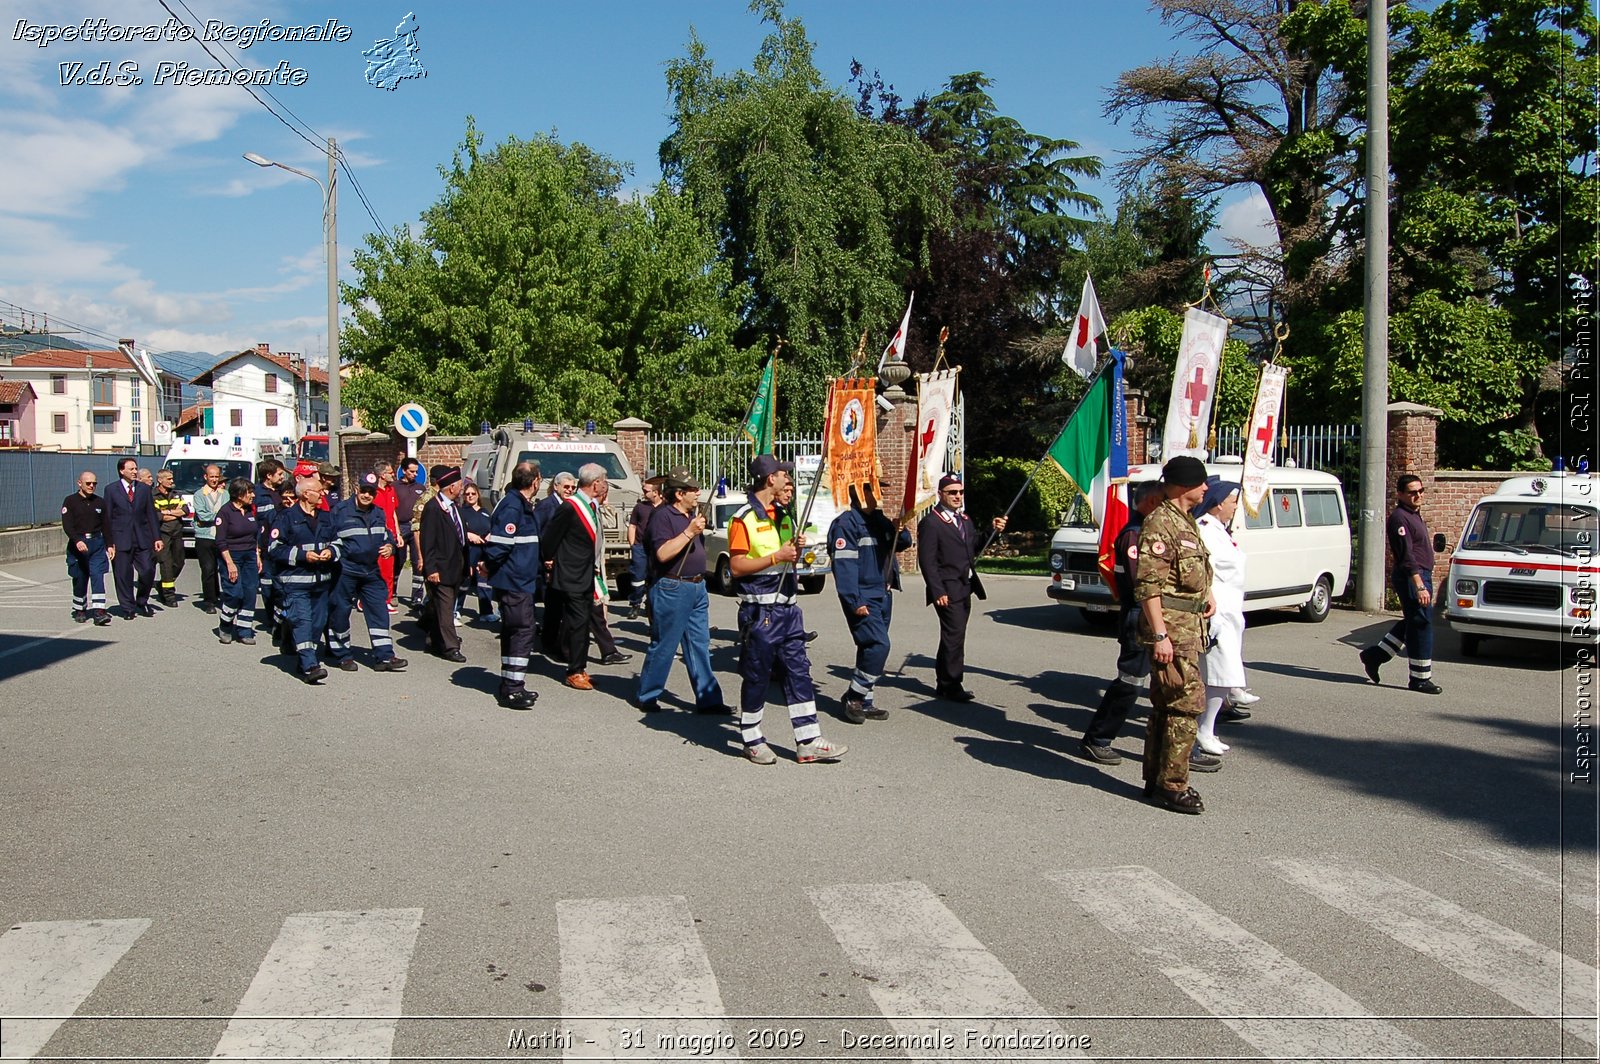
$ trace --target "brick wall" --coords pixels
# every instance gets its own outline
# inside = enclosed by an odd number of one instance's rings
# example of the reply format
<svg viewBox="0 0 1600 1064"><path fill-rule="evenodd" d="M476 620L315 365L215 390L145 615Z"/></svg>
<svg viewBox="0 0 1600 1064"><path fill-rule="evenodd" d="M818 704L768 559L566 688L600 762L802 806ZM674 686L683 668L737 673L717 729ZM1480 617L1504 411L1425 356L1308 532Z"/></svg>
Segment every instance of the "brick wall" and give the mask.
<svg viewBox="0 0 1600 1064"><path fill-rule="evenodd" d="M1124 394L1127 417L1128 451L1128 460L1130 465L1141 465L1148 462L1148 438L1155 425L1154 419L1146 415L1146 397L1144 391L1134 388L1125 388Z"/></svg>
<svg viewBox="0 0 1600 1064"><path fill-rule="evenodd" d="M613 424L614 435L619 447L641 480L666 470L654 471L647 470L648 460L648 444L652 425L644 420L630 417Z"/></svg>

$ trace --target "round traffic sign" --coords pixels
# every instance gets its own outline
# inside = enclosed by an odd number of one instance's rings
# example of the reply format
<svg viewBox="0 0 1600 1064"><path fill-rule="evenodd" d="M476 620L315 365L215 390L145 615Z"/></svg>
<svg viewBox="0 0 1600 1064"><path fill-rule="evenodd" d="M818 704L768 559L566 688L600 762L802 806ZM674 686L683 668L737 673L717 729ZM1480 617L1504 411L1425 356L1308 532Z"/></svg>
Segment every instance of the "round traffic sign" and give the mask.
<svg viewBox="0 0 1600 1064"><path fill-rule="evenodd" d="M409 403L399 407L394 416L394 427L401 436L410 439L419 438L425 434L429 426L429 418L427 413L419 404Z"/></svg>

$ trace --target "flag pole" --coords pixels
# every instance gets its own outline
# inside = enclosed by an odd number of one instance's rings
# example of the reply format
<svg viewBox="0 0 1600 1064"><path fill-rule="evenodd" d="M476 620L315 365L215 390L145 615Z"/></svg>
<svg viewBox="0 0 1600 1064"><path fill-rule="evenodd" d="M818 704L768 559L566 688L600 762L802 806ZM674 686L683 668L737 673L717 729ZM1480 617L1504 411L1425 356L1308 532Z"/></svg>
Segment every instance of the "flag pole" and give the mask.
<svg viewBox="0 0 1600 1064"><path fill-rule="evenodd" d="M1054 438L1033 468L1026 479L1001 516L1008 517L1020 500L1044 463L1048 459L1050 450L1055 444ZM1092 392L1095 383L1112 361L1108 356L1099 365L1094 376L1089 379L1089 385L1063 424L1063 429L1069 424ZM991 527L988 536L974 557L981 557L992 543L998 532ZM1088 493L1081 484L1076 486L1087 497Z"/></svg>

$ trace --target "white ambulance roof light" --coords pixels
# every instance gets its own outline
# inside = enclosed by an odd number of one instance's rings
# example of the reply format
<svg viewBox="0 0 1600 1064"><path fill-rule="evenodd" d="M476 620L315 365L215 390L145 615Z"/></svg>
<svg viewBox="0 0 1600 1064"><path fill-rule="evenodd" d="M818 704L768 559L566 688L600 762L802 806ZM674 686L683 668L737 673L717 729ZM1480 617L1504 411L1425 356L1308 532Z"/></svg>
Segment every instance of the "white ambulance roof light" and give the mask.
<svg viewBox="0 0 1600 1064"><path fill-rule="evenodd" d="M185 435L183 438L183 443L186 445L190 445L192 442L192 437L189 435Z"/></svg>
<svg viewBox="0 0 1600 1064"><path fill-rule="evenodd" d="M236 435L233 440L235 447L242 446L242 436Z"/></svg>

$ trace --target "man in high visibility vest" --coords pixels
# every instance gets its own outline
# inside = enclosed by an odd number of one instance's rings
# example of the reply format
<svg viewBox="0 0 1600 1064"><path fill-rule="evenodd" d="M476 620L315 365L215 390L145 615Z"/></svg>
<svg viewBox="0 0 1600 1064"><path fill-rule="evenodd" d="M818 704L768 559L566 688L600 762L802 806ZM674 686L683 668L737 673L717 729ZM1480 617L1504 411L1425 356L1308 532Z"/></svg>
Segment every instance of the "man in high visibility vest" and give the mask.
<svg viewBox="0 0 1600 1064"><path fill-rule="evenodd" d="M751 490L748 503L735 513L728 526L730 562L735 594L739 600L739 627L744 639L741 660L741 735L748 760L768 766L777 760L762 734L761 725L769 681L777 674L782 684L796 743L797 762L835 761L846 753L846 746L821 737L801 610L797 604L795 564L806 543L780 501L792 491L792 463L779 462L772 454L755 456L750 465Z"/></svg>

